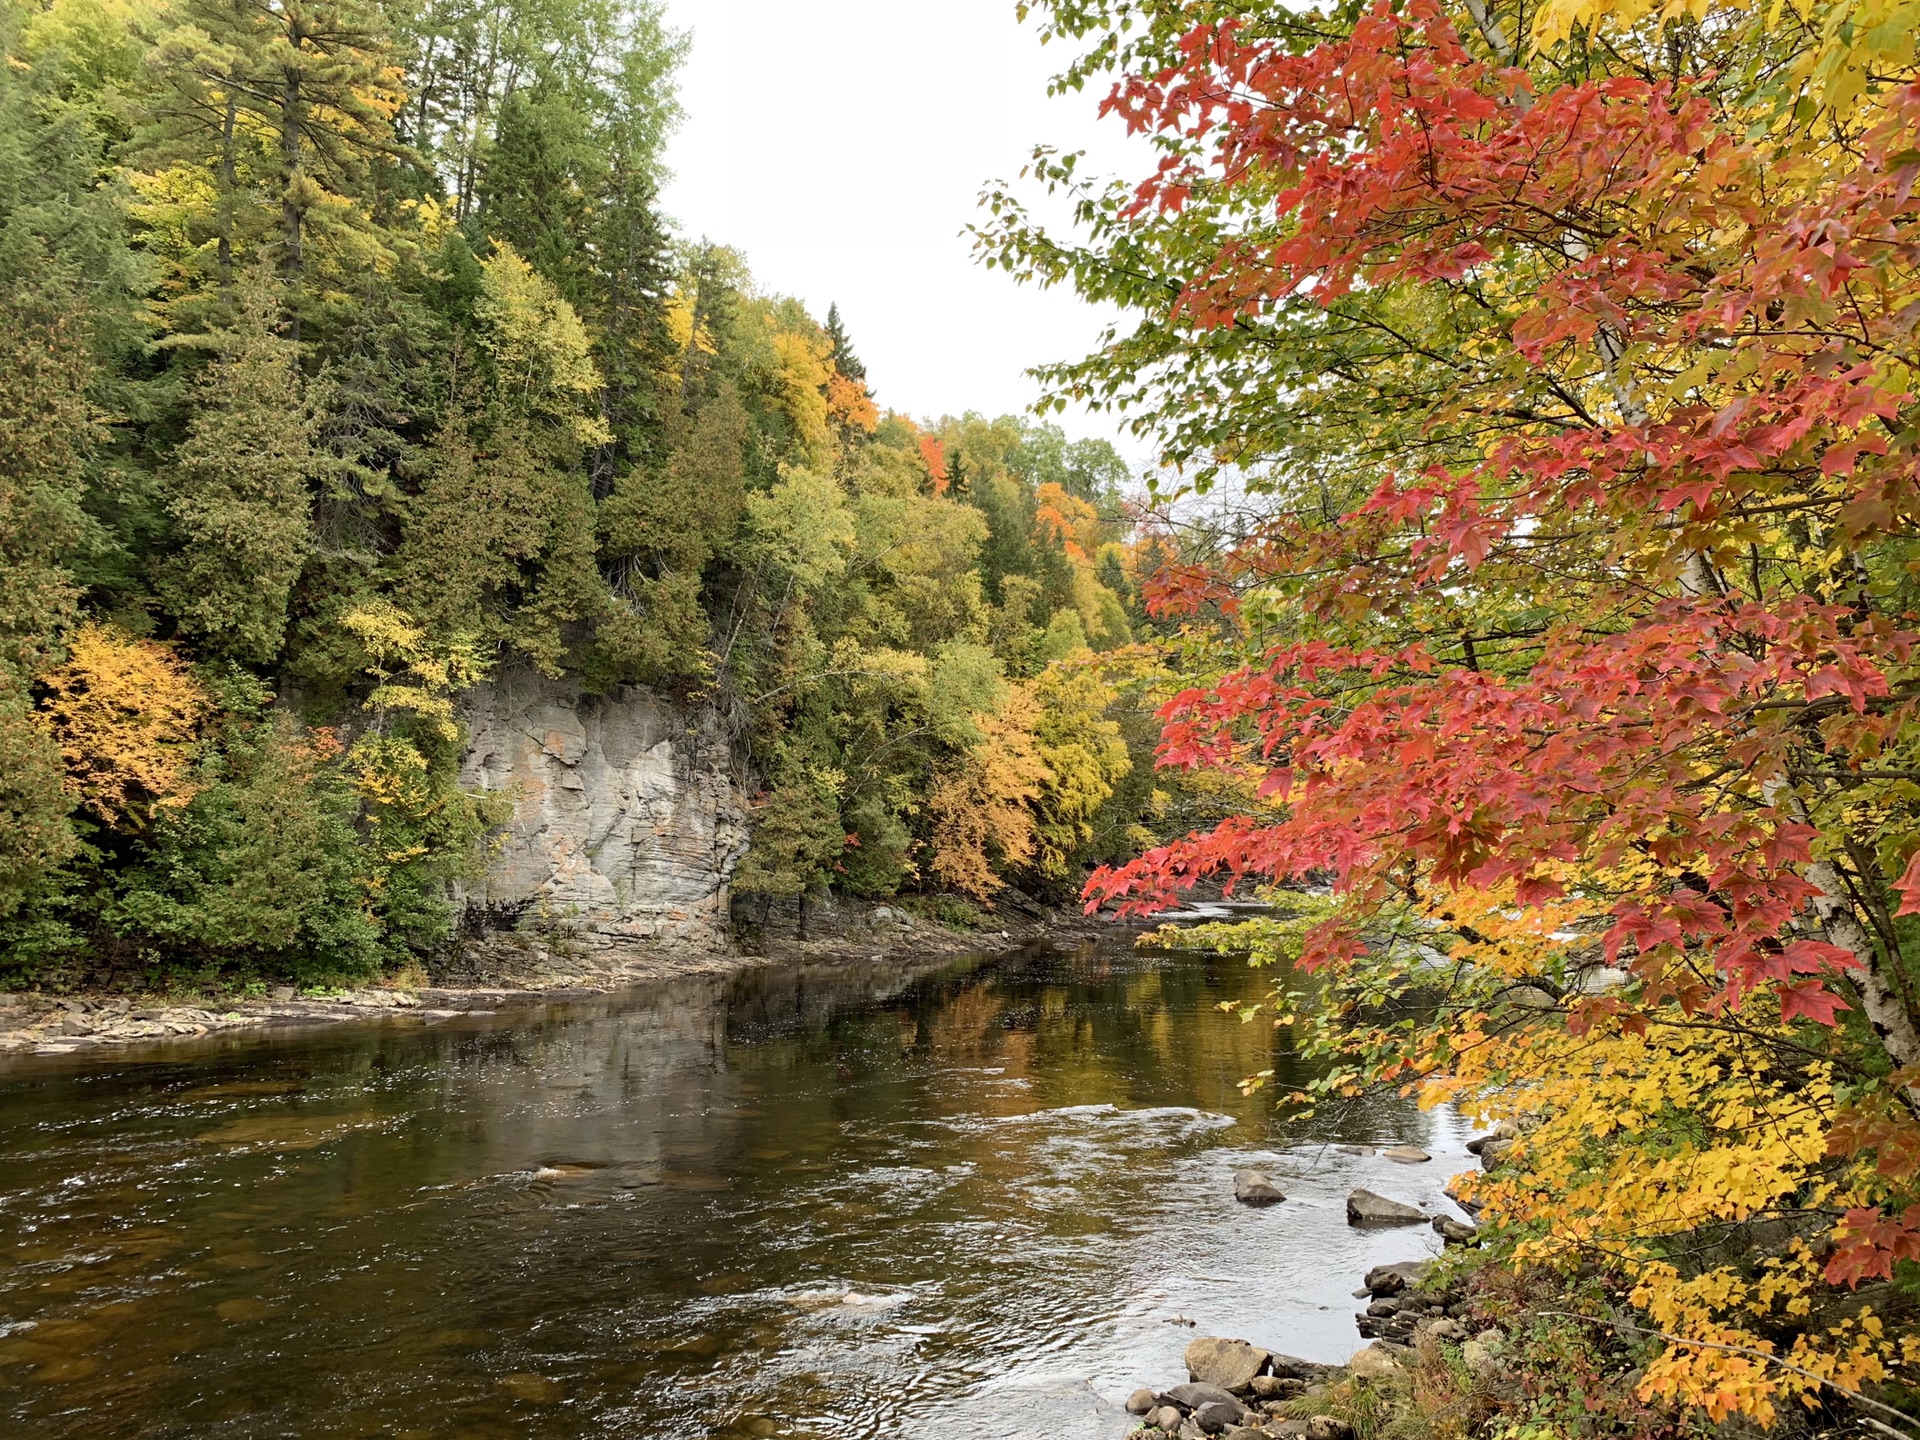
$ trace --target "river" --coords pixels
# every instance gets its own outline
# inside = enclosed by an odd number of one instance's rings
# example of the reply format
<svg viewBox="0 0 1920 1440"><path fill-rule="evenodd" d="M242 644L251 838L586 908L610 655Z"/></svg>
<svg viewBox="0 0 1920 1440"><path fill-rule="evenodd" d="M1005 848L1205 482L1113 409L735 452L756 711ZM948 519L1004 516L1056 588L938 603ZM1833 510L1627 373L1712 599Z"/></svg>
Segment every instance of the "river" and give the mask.
<svg viewBox="0 0 1920 1440"><path fill-rule="evenodd" d="M1280 1033L1217 1008L1261 993L1266 979L1237 960L1088 945L934 966L808 964L665 982L615 998L515 1015L402 1020L195 1042L109 1056L15 1061L0 1070L0 1432L10 1437L298 1437L325 1440L511 1437L908 1437L912 1440L1095 1440L1132 1428L1119 1403L1136 1384L1181 1380L1180 1354L1193 1335L1232 1334L1315 1360L1342 1361L1358 1346L1350 1294L1366 1266L1433 1250L1430 1231L1357 1232L1344 1223L1344 1195L1357 1184L1441 1210L1444 1179L1469 1164L1458 1119L1389 1102L1290 1127L1237 1082L1271 1066L1283 1086L1303 1078ZM1231 1172L1250 1163L1270 1169L1291 1198L1257 1211L1232 1200ZM1423 1143L1435 1161L1410 1167L1336 1145Z"/></svg>

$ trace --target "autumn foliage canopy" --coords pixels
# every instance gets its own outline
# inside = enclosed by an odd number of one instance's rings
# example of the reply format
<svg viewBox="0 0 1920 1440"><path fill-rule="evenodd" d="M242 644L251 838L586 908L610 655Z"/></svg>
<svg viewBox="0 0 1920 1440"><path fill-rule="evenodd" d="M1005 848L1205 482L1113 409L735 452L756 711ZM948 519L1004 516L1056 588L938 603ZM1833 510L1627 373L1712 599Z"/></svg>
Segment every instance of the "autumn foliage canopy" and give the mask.
<svg viewBox="0 0 1920 1440"><path fill-rule="evenodd" d="M1772 1420L1778 1402L1892 1380L1920 1353L1891 1323L1920 1240L1920 787L1920 592L1914 536L1920 513L1920 97L1909 26L1833 24L1829 7L1378 3L1299 15L1270 7L1050 5L1054 34L1105 36L1068 81L1118 71L1104 108L1161 150L1157 172L1129 190L1096 191L1043 151L1037 173L1078 195L1095 241L1077 254L1050 244L1002 194L986 241L999 264L1137 308L1147 319L1053 380L1080 398L1144 411L1190 479L1236 481L1212 540L1163 570L1153 595L1189 678L1162 710L1161 765L1233 778L1243 789L1237 814L1094 878L1088 899L1150 913L1204 878L1332 891L1304 921L1231 936L1289 959L1352 1019L1396 998L1424 997L1423 1021L1347 1024L1325 1042L1349 1060L1333 1089L1385 1080L1522 1127L1510 1167L1472 1184L1520 1258L1616 1266L1643 1316L1675 1342L1643 1379L1647 1397ZM1722 1264L1671 1242L1707 1227L1747 1237Z"/></svg>

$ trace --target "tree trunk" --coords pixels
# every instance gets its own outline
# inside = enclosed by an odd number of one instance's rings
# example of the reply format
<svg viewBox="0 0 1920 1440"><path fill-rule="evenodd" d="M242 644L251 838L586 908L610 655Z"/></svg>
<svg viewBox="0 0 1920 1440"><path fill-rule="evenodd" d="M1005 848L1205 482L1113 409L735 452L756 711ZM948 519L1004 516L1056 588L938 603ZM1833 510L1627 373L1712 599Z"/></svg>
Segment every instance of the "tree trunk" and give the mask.
<svg viewBox="0 0 1920 1440"><path fill-rule="evenodd" d="M297 347L301 338L300 292L303 273L303 198L300 193L302 114L304 100L301 74L296 60L282 70L280 144L283 173L282 218L284 251L282 262L289 289L287 309L289 337ZM288 43L298 58L304 48L304 31L297 19L289 26Z"/></svg>
<svg viewBox="0 0 1920 1440"><path fill-rule="evenodd" d="M221 137L219 224L217 259L222 292L230 297L232 278L232 240L235 173L234 133L237 115L237 106L230 89L223 117Z"/></svg>

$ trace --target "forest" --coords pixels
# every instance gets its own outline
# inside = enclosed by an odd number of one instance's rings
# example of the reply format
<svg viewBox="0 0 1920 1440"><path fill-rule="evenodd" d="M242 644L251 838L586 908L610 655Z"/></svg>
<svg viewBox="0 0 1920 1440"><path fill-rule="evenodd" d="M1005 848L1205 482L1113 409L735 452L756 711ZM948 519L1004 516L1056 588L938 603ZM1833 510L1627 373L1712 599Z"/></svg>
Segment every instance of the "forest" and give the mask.
<svg viewBox="0 0 1920 1440"><path fill-rule="evenodd" d="M652 8L594 0L256 5L240 0L9 0L0 16L0 862L0 969L17 983L94 974L336 983L406 966L451 940L458 880L484 862L502 800L461 789L461 694L503 666L580 676L589 694L641 683L723 716L753 790L755 840L734 884L741 896L947 894L962 916L1008 881L1067 898L1093 858L1123 858L1151 804L1150 721L1092 658L1127 645L1145 619L1126 539L1126 468L1112 448L1021 418L921 421L879 409L841 319L758 289L737 253L673 235L655 200L683 41Z"/></svg>
<svg viewBox="0 0 1920 1440"><path fill-rule="evenodd" d="M1161 462L1144 492L1115 449L1030 417L912 417L884 409L843 319L762 290L725 244L675 234L657 201L683 43L651 5L594 0L0 0L0 985L336 983L406 970L457 941L459 882L485 864L502 801L461 785L464 694L518 667L608 693L641 684L720 718L752 788L752 843L732 880L737 898L897 897L961 924L1020 892L1144 920L1218 885L1269 912L1161 937L1272 968L1272 994L1240 1010L1309 1081L1246 1077L1292 1115L1341 1115L1384 1093L1481 1124L1479 1164L1449 1191L1477 1219L1443 1263L1487 1335L1478 1358L1429 1327L1388 1410L1351 1387L1340 1423L1361 1439L1913 1433L1920 1392L1920 3L1888 0L1029 0L1017 8L1062 59L1055 84L1152 149L1151 173L1109 178L1044 145L1017 181L987 185L971 243L987 267L1120 314L1096 352L1044 368L1045 406L1112 412Z"/></svg>

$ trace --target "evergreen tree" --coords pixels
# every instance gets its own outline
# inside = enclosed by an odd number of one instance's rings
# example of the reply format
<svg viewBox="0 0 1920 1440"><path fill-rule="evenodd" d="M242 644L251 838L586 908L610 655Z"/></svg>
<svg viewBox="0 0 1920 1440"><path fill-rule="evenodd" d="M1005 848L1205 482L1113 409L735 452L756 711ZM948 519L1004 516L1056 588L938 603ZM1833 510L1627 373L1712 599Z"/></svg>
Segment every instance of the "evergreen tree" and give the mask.
<svg viewBox="0 0 1920 1440"><path fill-rule="evenodd" d="M156 588L183 633L214 654L265 666L280 653L292 590L312 547L310 484L320 465L314 449L315 425L295 373L295 343L276 334L276 295L266 272L255 269L238 290L235 322L209 337L216 355L197 383L192 421L163 478L168 510L178 537L178 549L159 566Z"/></svg>
<svg viewBox="0 0 1920 1440"><path fill-rule="evenodd" d="M836 303L830 303L825 329L832 348L830 357L836 369L849 380L861 381L866 379L867 369L854 352L844 326Z"/></svg>
<svg viewBox="0 0 1920 1440"><path fill-rule="evenodd" d="M391 73L389 45L379 13L363 0L281 0L266 6L242 0L181 0L150 60L155 82L140 150L147 163L186 164L206 170L214 192L217 266L223 282L229 277L240 230L272 240L288 287L292 337L297 343L308 302L302 290L316 233L330 240L344 271L366 263L380 250L366 199L369 160L397 153L390 118L402 98ZM245 207L265 207L273 216L273 230L241 220Z"/></svg>
<svg viewBox="0 0 1920 1440"><path fill-rule="evenodd" d="M95 184L103 159L102 141L89 109L66 99L60 51L46 47L32 66L4 57L0 67L0 919L10 914L75 847L59 754L49 735L31 720L30 684L61 653L82 596L71 567L77 550L102 538L86 509L86 478L101 436L90 392L99 380L97 357L130 331L128 292L135 272L124 243L119 195ZM19 39L19 11L0 4L0 48L10 52Z"/></svg>

